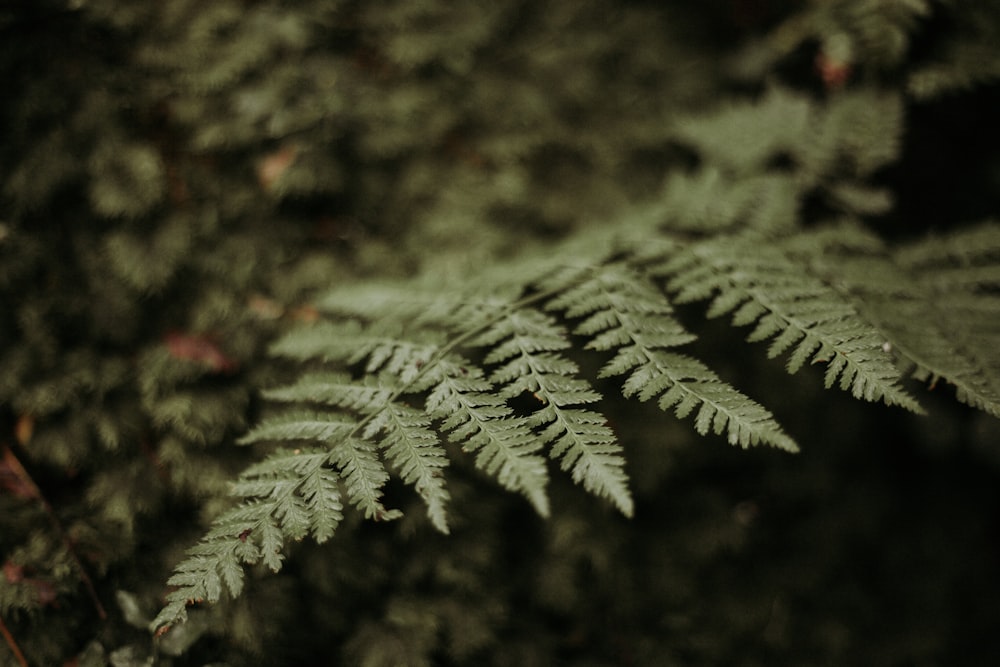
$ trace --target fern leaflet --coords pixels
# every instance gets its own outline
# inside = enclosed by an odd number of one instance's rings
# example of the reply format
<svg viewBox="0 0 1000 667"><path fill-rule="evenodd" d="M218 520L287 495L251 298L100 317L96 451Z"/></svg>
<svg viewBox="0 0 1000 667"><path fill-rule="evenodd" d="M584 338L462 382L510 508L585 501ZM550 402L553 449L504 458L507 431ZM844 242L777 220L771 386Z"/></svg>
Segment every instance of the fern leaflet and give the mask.
<svg viewBox="0 0 1000 667"><path fill-rule="evenodd" d="M958 400L1000 418L1000 369L988 363L1000 342L1000 329L997 325L1000 308L995 297L1000 281L996 267L1000 252L1000 229L995 225L985 224L957 233L947 238L911 243L891 254L879 240L867 237L849 246L843 245L843 239L859 236L857 231L836 227L839 243L824 245L825 256L815 261L816 265L854 299L865 316L880 330L892 352L899 357L901 366L916 378L933 386L942 379L954 385Z"/></svg>
<svg viewBox="0 0 1000 667"><path fill-rule="evenodd" d="M668 286L678 303L711 299L708 316L713 318L731 312L734 326L756 325L747 338L752 342L773 339L767 353L771 359L794 347L785 366L790 373L795 373L808 361L828 364L824 381L827 388L837 384L856 398L900 406L919 413L923 408L899 385L900 373L883 347L884 339L870 322L863 318L850 301L820 280L811 276L803 264L766 239L751 236L719 237L693 244L662 262L657 271L670 278ZM743 250L751 245L756 249L751 254Z"/></svg>
<svg viewBox="0 0 1000 667"><path fill-rule="evenodd" d="M369 439L383 432L381 444L388 458L397 469L402 480L412 485L427 505L428 516L436 528L444 533L449 533L446 510L449 494L444 484L443 469L449 464L445 452L439 443L437 435L431 429L431 419L421 411L393 402L375 416L365 429L364 436Z"/></svg>
<svg viewBox="0 0 1000 667"><path fill-rule="evenodd" d="M325 451L281 450L246 470L233 486L233 494L243 502L214 520L212 529L192 548L167 583L176 588L167 595L167 603L152 624L156 628L185 620L187 605L200 601L217 602L223 594L223 585L235 597L243 588L243 565L262 562L274 571L281 569L283 544L286 536L298 540L310 534L318 543L330 539L343 516L338 477L327 466L331 454Z"/></svg>
<svg viewBox="0 0 1000 667"><path fill-rule="evenodd" d="M558 325L553 318L531 308L509 313L492 328L471 344L486 346L495 345L486 357L485 364L502 364L493 372L489 380L499 387L499 396L509 399L527 392L542 404L529 418L530 425L542 429L537 437L542 444L554 443L549 456L562 460L561 469L572 471L573 480L592 493L610 499L626 517L633 514L633 503L623 467L624 461L622 449L603 416L589 409L573 407L598 401L601 397L579 373L577 364L557 352L571 347L564 328Z"/></svg>
<svg viewBox="0 0 1000 667"><path fill-rule="evenodd" d="M307 373L292 385L266 390L262 394L265 398L275 401L294 403L307 401L319 403L361 413L369 413L382 409L389 402L393 393L390 388L376 384L357 384L348 374L339 372ZM332 440L331 436L316 436L318 440ZM329 415L320 419L330 420Z"/></svg>
<svg viewBox="0 0 1000 667"><path fill-rule="evenodd" d="M427 413L441 422L441 427L454 442L462 444L464 451L477 453L476 465L496 478L506 488L524 494L541 515L548 516L549 504L545 489L549 477L543 459L537 453L542 447L532 431L529 419L512 415L512 411L503 398L493 391L493 385L483 377L479 369L452 361L442 361L440 365L443 375L440 381L431 391L426 404Z"/></svg>
<svg viewBox="0 0 1000 667"><path fill-rule="evenodd" d="M614 358L600 371L603 377L628 375L622 391L626 397L636 396L644 401L659 395L658 406L665 411L673 407L678 418L684 418L697 407L696 428L703 436L711 430L720 435L727 430L729 443L745 446L766 443L788 451L797 451L797 445L781 428L767 410L720 379L702 363L690 357L663 351L691 341L692 337L673 316L670 305L650 282L623 265L612 265L551 301L548 308L565 310L568 317L587 316L577 328L576 333L591 337L588 347L602 351L620 348Z"/></svg>
<svg viewBox="0 0 1000 667"><path fill-rule="evenodd" d="M282 440L287 441L303 440L310 441L330 441L349 434L355 426L354 422L329 413L305 412L296 410L271 417L238 440L240 444L251 444L256 442Z"/></svg>

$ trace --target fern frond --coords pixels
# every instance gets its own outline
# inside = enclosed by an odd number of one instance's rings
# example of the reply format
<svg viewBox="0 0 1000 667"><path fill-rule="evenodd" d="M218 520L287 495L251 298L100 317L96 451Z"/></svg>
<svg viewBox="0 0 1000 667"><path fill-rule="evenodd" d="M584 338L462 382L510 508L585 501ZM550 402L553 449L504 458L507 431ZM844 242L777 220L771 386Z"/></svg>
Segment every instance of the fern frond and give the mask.
<svg viewBox="0 0 1000 667"><path fill-rule="evenodd" d="M717 235L708 240L653 232L655 215L640 212L618 239L592 250L582 241L567 265L547 261L518 277L502 276L495 300L482 283L415 290L415 305L407 305L408 284L379 287L371 310L347 290L325 301L335 320L298 328L273 344L277 355L321 365L291 384L264 393L289 409L262 421L241 443L290 442L318 448L282 450L247 470L232 487L241 505L221 516L175 573L176 590L158 620L161 625L181 618L189 599L216 600L225 588L235 595L242 584L241 566L257 561L280 568L283 541L311 535L321 542L335 531L346 501L370 518L385 520L401 515L381 504L390 471L417 491L435 528L448 531L445 437L472 455L476 466L507 489L524 495L542 516L549 514L547 453L587 491L610 500L626 516L634 511L621 445L596 405L602 399L571 354L581 336L585 348L610 355L597 377L622 377L622 395L649 401L683 419L691 416L698 434L715 433L742 447L766 444L791 452L799 448L768 410L726 382L701 361L677 349L695 340L676 317L673 303L709 300L708 316L731 315L736 326L753 325L750 341L770 341L768 356L788 355L787 370L797 372L808 362L826 364L826 386L837 385L861 399L921 409L901 387L891 349L912 364L918 377L945 377L956 384L960 399L1000 415L996 376L976 360L975 336L994 340L997 239L989 228L938 255L913 245L892 259L876 237L822 229L777 240L760 232ZM948 336L943 328L927 332L935 318L926 303L946 294L973 333ZM834 271L823 262L844 247L864 266L840 262ZM538 402L526 414L514 411L510 400L530 395ZM879 291L882 277L890 287Z"/></svg>
<svg viewBox="0 0 1000 667"><path fill-rule="evenodd" d="M351 320L336 322L321 320L310 325L292 329L269 346L269 351L272 355L301 361L314 360L345 361L353 364L364 356L371 347L358 339L362 336L362 328L359 322Z"/></svg>
<svg viewBox="0 0 1000 667"><path fill-rule="evenodd" d="M587 348L614 354L599 376L625 376L622 393L645 400L657 397L660 407L683 418L696 411L695 430L725 434L730 442L745 447L764 442L793 452L797 447L765 409L723 381L698 360L668 351L695 339L675 318L669 299L648 274L646 262L660 253L681 253L688 243L672 241L646 244L630 260L626 245L614 250L624 260L604 263L610 249L578 253L576 265L527 272L516 291L505 286L496 300L480 298L475 289L445 289L429 300L417 293L421 308L394 307L406 298L405 284L384 292L371 313L345 295L325 303L346 321L322 322L290 332L271 346L275 355L321 364L329 370L309 372L292 384L265 392L265 397L292 408L268 418L241 439L242 443L278 442L315 443L317 450L281 450L246 471L232 488L241 504L215 521L212 529L177 570L174 593L157 623L179 620L189 599L217 600L223 584L235 595L239 590L242 565L259 561L279 569L283 541L311 535L321 541L331 536L341 518L343 497L369 518L389 520L401 514L382 505L383 490L390 477L386 464L424 499L431 523L446 533L448 493L442 475L448 461L437 435L443 434L474 456L475 465L506 488L524 495L542 516L549 514L548 473L543 448L586 490L608 499L627 516L634 511L621 447L603 415L592 407L601 398L566 352L574 346L568 327L588 341ZM516 414L508 401L527 392L536 398L539 406L528 415ZM453 317L462 308L468 319L463 324ZM469 360L459 354L479 349L481 353ZM458 301L454 309L446 306L450 296Z"/></svg>
<svg viewBox="0 0 1000 667"><path fill-rule="evenodd" d="M342 518L338 478L327 466L330 454L322 451L282 450L246 470L234 485L232 493L243 502L214 520L211 530L187 554L167 583L177 588L167 595L167 603L151 625L155 628L182 621L187 617L186 607L194 602L218 602L225 589L234 598L241 592L244 579L243 566L262 562L274 571L280 570L283 558L282 549L286 536L298 540L310 534L320 543L330 538Z"/></svg>
<svg viewBox="0 0 1000 667"><path fill-rule="evenodd" d="M269 417L238 440L239 444L249 444L270 441L316 441L323 442L335 440L352 432L357 422L343 416L329 413L297 411L292 411Z"/></svg>
<svg viewBox="0 0 1000 667"><path fill-rule="evenodd" d="M445 454L430 426L430 420L421 412L400 404L392 402L396 392L382 384L353 381L346 373L327 372L307 374L291 385L265 391L263 396L272 400L287 402L317 402L371 417L363 423L362 439L373 441L382 433L379 445L397 468L404 482L413 485L427 504L429 517L438 529L448 533L445 506L449 497L444 487L441 471L447 464ZM346 427L334 432L323 422L332 418L324 415L307 415L307 422L291 420L287 414L267 420L249 435L251 441L259 439L291 439L298 434L323 442L335 442L338 437L351 437L362 425L345 417L334 417ZM295 431L287 432L290 422Z"/></svg>
<svg viewBox="0 0 1000 667"><path fill-rule="evenodd" d="M378 457L377 447L369 441L354 436L341 440L335 444L329 454L331 463L339 468L343 480L351 503L364 513L365 518L387 521L397 518L402 514L397 510L388 510L381 504L382 488L390 477Z"/></svg>
<svg viewBox="0 0 1000 667"><path fill-rule="evenodd" d="M266 390L262 392L264 398L274 401L290 403L320 403L363 414L369 414L382 409L392 397L393 392L390 388L377 384L360 384L345 373L334 372L310 373L303 376L292 385Z"/></svg>
<svg viewBox="0 0 1000 667"><path fill-rule="evenodd" d="M272 354L301 361L318 360L329 362L342 362L350 366L366 360L365 373L374 373L383 368L406 382L414 377L422 364L434 356L437 348L435 332L424 332L416 336L417 340L402 337L395 326L364 327L355 320L332 323L324 320L315 324L290 331L271 345L270 350Z"/></svg>
<svg viewBox="0 0 1000 667"><path fill-rule="evenodd" d="M895 252L896 261L910 272L919 271L923 277L937 284L956 284L952 277L959 277L958 286L978 285L982 287L997 286L1000 280L997 270L997 263L1000 258L1000 224L990 221L959 230L947 236L935 236L905 245ZM988 271L985 280L974 280L962 274L967 272L978 278L977 269Z"/></svg>
<svg viewBox="0 0 1000 667"><path fill-rule="evenodd" d="M910 73L907 83L907 91L921 101L994 83L1000 78L1000 50L997 45L1000 34L1000 12L994 3L977 3L958 10L958 6L946 6L947 20L954 22L954 29L929 58Z"/></svg>
<svg viewBox="0 0 1000 667"><path fill-rule="evenodd" d="M601 371L601 377L628 375L623 387L625 397L635 396L644 401L660 395L659 406L663 411L673 408L678 418L684 418L699 406L695 427L702 436L711 430L718 434L726 433L730 443L746 447L760 443L766 443L788 451L797 451L797 445L781 428L767 410L723 381L703 364L692 358L663 351L692 341L694 337L673 317L670 304L650 281L620 263L596 271L592 278L550 301L549 308L565 311L568 317L586 317L574 332L591 338L586 347L601 351L618 350L615 356Z"/></svg>
<svg viewBox="0 0 1000 667"><path fill-rule="evenodd" d="M777 153L790 150L799 145L810 128L811 104L805 96L774 86L758 101L739 104L707 114L702 114L680 120L676 132L680 139L696 147L709 161L739 173L745 173L759 168Z"/></svg>
<svg viewBox="0 0 1000 667"><path fill-rule="evenodd" d="M323 311L338 316L383 323L394 322L405 326L409 332L426 327L455 331L465 331L483 325L497 312L513 303L519 295L521 285L492 282L490 290L442 291L439 284L425 276L424 280L431 283L425 288L420 284L378 283L331 290L324 294L315 305Z"/></svg>
<svg viewBox="0 0 1000 667"><path fill-rule="evenodd" d="M934 386L941 380L953 384L959 401L1000 417L1000 369L992 360L1000 343L1000 301L995 297L1000 281L1000 228L994 223L985 223L944 237L910 243L892 251L882 246L873 246L864 254L855 252L850 256L835 256L822 263L824 270L845 286L867 318L879 328L894 353L900 357L900 364L917 379Z"/></svg>
<svg viewBox="0 0 1000 667"><path fill-rule="evenodd" d="M836 163L843 161L849 169L845 175L855 178L864 178L898 158L902 143L904 108L902 95L873 88L863 87L840 94L816 116L807 141L802 142L793 153L801 162L806 173L814 178L835 173L839 170Z"/></svg>
<svg viewBox="0 0 1000 667"><path fill-rule="evenodd" d="M792 438L786 435L768 410L723 381L700 361L687 356L655 350L643 351L641 363L637 363L622 390L625 396L637 396L644 401L659 395L658 405L663 411L673 408L677 417L683 419L696 408L695 429L704 436L711 430L720 435L727 432L730 444L746 447L763 443L795 453L799 448Z"/></svg>
<svg viewBox="0 0 1000 667"><path fill-rule="evenodd" d="M538 437L542 444L554 443L549 455L554 459L562 459L561 468L572 473L573 480L592 493L610 499L625 516L631 516L634 508L625 471L623 451L603 416L591 410L573 407L598 401L602 397L579 374L579 365L557 352L570 347L566 331L553 318L533 309L527 308L508 314L471 344L487 346L495 345L486 356L486 363L501 364L489 378L499 388L500 397L511 398L526 392L532 394L543 406L530 415L529 422L541 430Z"/></svg>
<svg viewBox="0 0 1000 667"><path fill-rule="evenodd" d="M442 363L443 377L431 391L426 402L426 413L441 421L442 430L449 433L450 440L462 445L464 451L478 453L475 460L477 467L494 476L505 488L525 495L542 517L549 514L549 503L545 490L548 480L548 473L543 458L536 454L542 446L533 432L529 419L512 415L512 410L478 369L471 365L452 361Z"/></svg>
<svg viewBox="0 0 1000 667"><path fill-rule="evenodd" d="M233 496L249 501L272 502L271 515L286 536L298 541L310 534L319 544L330 538L342 518L341 496L336 474L328 466L329 454L323 450L280 450L244 471L234 484L231 492Z"/></svg>
<svg viewBox="0 0 1000 667"><path fill-rule="evenodd" d="M575 333L592 338L586 347L601 351L608 351L640 341L641 345L650 349L680 346L693 341L695 336L687 331L673 315L673 308L662 292L639 272L620 263L594 269L587 278L549 301L545 307L550 310L561 311L570 319L586 318L575 328ZM626 357L629 351L623 349L621 354Z"/></svg>
<svg viewBox="0 0 1000 667"><path fill-rule="evenodd" d="M166 583L176 588L166 595L166 603L151 624L151 629L159 631L177 623L184 623L187 619L187 606L201 602L216 603L222 596L223 577L225 577L230 595L237 596L243 589L243 564L251 561L240 561L229 544L213 544L209 556L201 555L203 542L188 551L184 560L176 566L174 573Z"/></svg>
<svg viewBox="0 0 1000 667"><path fill-rule="evenodd" d="M957 400L1000 418L1000 369L977 362L976 349L963 344L962 334L952 335L956 333L948 323L930 319L925 302L898 298L890 300L869 295L868 300L873 312L872 316L885 331L894 348L910 366L913 377L928 384L932 388L942 379L955 386Z"/></svg>
<svg viewBox="0 0 1000 667"><path fill-rule="evenodd" d="M751 342L771 340L767 356L774 358L792 349L786 368L791 373L797 372L808 361L828 364L825 379L826 388L837 384L856 398L900 406L919 413L923 408L899 385L900 373L883 347L884 339L876 328L857 311L852 302L822 281L811 276L804 265L775 244L757 236L737 237L716 238L693 244L662 263L657 271L670 278L667 287L680 303L712 299L707 315L714 318L731 312L734 326L756 325L747 338ZM752 243L755 252L744 251Z"/></svg>
<svg viewBox="0 0 1000 667"><path fill-rule="evenodd" d="M303 475L299 491L303 499L308 516L310 533L317 543L323 543L332 537L342 518L342 503L338 476L326 465L311 468Z"/></svg>
<svg viewBox="0 0 1000 667"><path fill-rule="evenodd" d="M1000 59L997 52L996 35L990 35L985 39L979 36L975 41L961 41L951 45L942 61L926 65L912 72L907 83L908 92L918 99L925 100L962 90L969 90L981 85L988 85L1000 79Z"/></svg>
<svg viewBox="0 0 1000 667"><path fill-rule="evenodd" d="M450 496L444 484L443 470L449 464L446 454L431 426L431 419L419 410L394 403L389 405L368 424L364 432L366 438L376 437L380 432L384 434L380 445L385 451L385 455L397 469L401 479L406 483L412 484L427 506L428 516L435 527L443 533L449 533L446 509Z"/></svg>

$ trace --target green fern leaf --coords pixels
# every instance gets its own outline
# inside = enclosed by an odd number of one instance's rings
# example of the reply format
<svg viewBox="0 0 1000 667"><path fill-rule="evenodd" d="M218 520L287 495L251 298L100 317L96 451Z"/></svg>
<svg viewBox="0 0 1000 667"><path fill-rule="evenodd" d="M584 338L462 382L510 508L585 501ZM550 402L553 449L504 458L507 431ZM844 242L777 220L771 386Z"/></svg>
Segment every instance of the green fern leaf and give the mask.
<svg viewBox="0 0 1000 667"><path fill-rule="evenodd" d="M730 444L746 447L764 443L792 452L798 451L798 446L777 424L770 412L723 381L702 363L690 357L656 350L642 350L642 362L638 363L625 383L623 393L627 396L637 396L644 401L659 395L658 406L665 411L673 407L678 418L684 418L698 407L694 428L704 436L711 430L718 434L728 433L727 437Z"/></svg>
<svg viewBox="0 0 1000 667"><path fill-rule="evenodd" d="M542 444L555 443L549 453L553 459L562 459L561 469L570 471L574 480L590 492L609 499L627 516L631 516L634 508L625 473L623 451L603 416L590 410L569 407L598 401L601 397L585 380L577 376L579 369L576 363L554 352L571 347L564 330L553 318L533 309L525 308L507 315L472 344L477 345L495 345L486 356L486 363L501 364L491 375L490 381L498 387L500 396L510 398L526 392L532 394L543 406L529 417L530 425L542 428L538 438Z"/></svg>
<svg viewBox="0 0 1000 667"><path fill-rule="evenodd" d="M446 533L448 493L442 476L448 460L436 434L440 432L474 456L475 465L508 489L524 495L543 517L549 512L545 450L586 490L610 500L627 516L634 511L621 447L603 415L591 407L602 398L566 353L574 346L566 324L594 350L614 353L599 376L625 376L622 393L645 400L657 398L661 408L685 417L694 413L697 432L725 434L731 443L745 447L764 442L793 452L797 447L765 409L727 384L696 359L666 351L694 340L674 316L670 301L646 273L646 264L660 252L683 252L684 242L647 243L634 266L627 259L604 265L586 259L609 254L580 252L578 265L527 272L516 291L506 281L496 299L481 296L475 289L441 290L430 298L418 289L420 308L394 307L406 300L407 286L384 288L371 313L345 295L328 299L324 307L346 314L347 320L300 327L272 345L274 355L326 365L332 369L307 373L290 385L266 391L265 397L291 407L263 421L239 442L314 442L317 449L282 449L246 471L232 487L241 504L221 516L176 572L178 589L159 618L161 624L178 619L189 599L216 600L224 588L237 595L243 565L261 561L273 569L281 568L283 540L312 536L319 542L331 537L342 517L342 495L368 518L387 521L401 514L382 505L383 490L390 477L386 464L425 501L432 524ZM539 402L528 415L516 414L507 401L529 393ZM478 349L482 366L458 354ZM445 305L450 297L458 301L454 309Z"/></svg>
<svg viewBox="0 0 1000 667"><path fill-rule="evenodd" d="M767 355L773 359L795 346L785 368L794 374L808 361L828 364L824 382L828 388L836 384L860 399L901 406L920 414L922 407L899 385L900 375L891 358L883 349L884 339L876 327L860 315L849 299L808 273L807 268L777 245L757 236L715 238L694 244L666 260L657 270L670 278L667 286L679 302L713 299L707 314L714 317L732 312L734 325L756 324L747 339L752 342L772 339ZM756 249L751 254L743 250L751 244Z"/></svg>
<svg viewBox="0 0 1000 667"><path fill-rule="evenodd" d="M569 317L587 317L577 326L576 333L590 337L587 347L602 351L617 350L616 355L601 371L601 377L628 375L623 388L625 397L635 396L644 401L660 395L659 405L664 411L673 408L678 418L684 418L695 408L701 406L694 426L703 435L711 430L719 434L727 432L729 442L746 447L760 443L766 443L790 451L797 451L797 445L783 431L767 410L721 380L705 366L692 358L663 351L690 342L693 338L673 316L670 304L650 281L626 266L619 264L595 271L591 278L550 301L548 308L565 311Z"/></svg>
<svg viewBox="0 0 1000 667"><path fill-rule="evenodd" d="M186 618L186 605L198 601L215 602L222 596L224 586L234 598L241 592L243 584L243 565L262 562L276 572L282 565L282 549L286 537L298 540L309 534L320 544L331 537L342 518L338 475L329 468L330 453L323 451L304 451L296 449L279 451L247 469L233 485L232 494L243 502L214 520L212 528L199 543L191 549L167 583L178 588L168 595L167 605L154 622L154 628Z"/></svg>
<svg viewBox="0 0 1000 667"><path fill-rule="evenodd" d="M877 313L873 316L887 334L893 350L900 354L915 379L928 383L932 388L943 380L955 386L957 400L1000 418L1000 369L977 363L970 353L970 348L961 345L960 340L948 336L953 333L950 327L929 319L925 303L895 300L891 303L869 296L868 301Z"/></svg>
<svg viewBox="0 0 1000 667"><path fill-rule="evenodd" d="M381 503L382 490L389 477L378 456L377 447L369 441L354 436L341 440L334 445L329 455L330 462L338 467L345 483L349 501L361 510L366 518L382 521L392 520L402 516L398 510L387 510Z"/></svg>
<svg viewBox="0 0 1000 667"><path fill-rule="evenodd" d="M426 403L427 414L441 421L441 428L450 434L452 441L462 445L464 451L477 453L475 461L479 468L494 476L505 488L524 494L542 516L549 516L549 504L545 489L549 480L543 457L536 455L542 446L533 432L529 419L513 416L511 409L478 370L470 365L452 361L447 364L442 361L443 377L431 391Z"/></svg>
<svg viewBox="0 0 1000 667"><path fill-rule="evenodd" d="M1000 416L1000 368L990 362L1000 342L1000 328L996 324L1000 308L995 293L1000 284L997 268L1000 255L1000 227L993 223L987 223L944 237L910 243L891 253L880 243L868 243L863 250L838 255L835 245L817 265L845 288L868 319L876 325L884 337L884 345L900 358L900 364L916 378L933 386L943 379L954 386L958 400L996 416Z"/></svg>
<svg viewBox="0 0 1000 667"><path fill-rule="evenodd" d="M441 276L431 273L419 280L403 285L396 283L376 283L331 290L318 300L317 305L322 311L341 317L356 318L360 320L398 323L413 331L427 326L452 331L467 331L487 322L495 313L507 307L516 300L521 288L517 283L506 285L497 281L483 282L490 289L441 290Z"/></svg>
<svg viewBox="0 0 1000 667"><path fill-rule="evenodd" d="M291 385L263 391L262 395L268 400L292 403L313 402L341 408L345 410L366 414L380 410L392 399L393 391L386 387L375 384L360 384L352 380L348 374L336 372L308 373ZM326 440L331 439L321 437L316 439Z"/></svg>
<svg viewBox="0 0 1000 667"><path fill-rule="evenodd" d="M340 489L339 476L326 465L321 465L310 469L302 478L299 490L307 511L309 529L312 537L318 543L323 543L332 537L343 517Z"/></svg>
<svg viewBox="0 0 1000 667"><path fill-rule="evenodd" d="M695 146L710 162L721 165L738 173L751 171L763 165L767 160L783 150L790 150L801 144L810 127L811 104L805 96L780 88L771 88L759 101L739 104L707 114L701 114L679 120L676 132L680 140Z"/></svg>
<svg viewBox="0 0 1000 667"><path fill-rule="evenodd" d="M282 533L273 520L274 501L247 502L216 518L211 529L200 542L188 550L186 559L179 564L166 583L176 588L167 595L166 604L150 625L156 630L187 619L187 605L201 602L217 603L226 589L231 596L238 596L242 590L244 580L243 565L263 561L276 572L281 566Z"/></svg>
<svg viewBox="0 0 1000 667"><path fill-rule="evenodd" d="M360 323L351 320L339 322L323 320L310 325L294 328L269 346L269 352L273 355L303 361L316 359L330 361L347 361L352 364L365 356L370 349L361 339L362 329Z"/></svg>
<svg viewBox="0 0 1000 667"><path fill-rule="evenodd" d="M290 331L271 345L270 352L275 355L303 361L318 360L353 365L366 360L365 372L370 374L382 369L401 378L404 383L414 378L421 365L435 355L437 348L434 340L427 340L429 331L419 340L399 337L398 327L389 326L377 327L363 327L358 321L350 321L334 323L324 321Z"/></svg>
<svg viewBox="0 0 1000 667"><path fill-rule="evenodd" d="M571 472L573 480L593 494L608 498L626 517L632 517L634 510L634 504L628 486L628 477L624 469L623 451L613 431L607 425L605 417L591 410L569 409L552 404L539 411L537 421L549 423L540 436L544 442L554 442L551 452L552 458L562 458L561 469Z"/></svg>
<svg viewBox="0 0 1000 667"><path fill-rule="evenodd" d="M586 317L575 329L575 333L591 338L586 347L600 351L609 351L633 344L638 336L646 348L663 348L684 345L694 340L695 336L687 331L673 315L673 308L660 290L638 272L623 264L614 264L594 269L587 278L548 302L545 308L555 311L563 311L567 317L574 319ZM630 353L627 347L618 353L626 358Z"/></svg>
<svg viewBox="0 0 1000 667"><path fill-rule="evenodd" d="M284 534L297 541L310 534L321 543L330 537L342 518L340 492L336 474L328 468L329 455L326 451L278 450L263 461L247 468L233 486L232 495L247 501L265 500L273 503L271 509L272 515Z"/></svg>
<svg viewBox="0 0 1000 667"><path fill-rule="evenodd" d="M394 465L403 481L412 485L427 505L428 516L435 527L443 533L449 533L446 511L446 506L450 496L444 485L443 470L448 464L445 451L439 444L437 436L430 428L431 419L421 411L394 403L385 408L367 427L364 433L364 437L372 437L381 432L385 433L380 444L385 450L386 456Z"/></svg>
<svg viewBox="0 0 1000 667"><path fill-rule="evenodd" d="M270 441L288 441L301 440L327 442L345 436L355 428L355 422L349 418L329 413L293 411L269 417L237 441L241 444L249 444Z"/></svg>

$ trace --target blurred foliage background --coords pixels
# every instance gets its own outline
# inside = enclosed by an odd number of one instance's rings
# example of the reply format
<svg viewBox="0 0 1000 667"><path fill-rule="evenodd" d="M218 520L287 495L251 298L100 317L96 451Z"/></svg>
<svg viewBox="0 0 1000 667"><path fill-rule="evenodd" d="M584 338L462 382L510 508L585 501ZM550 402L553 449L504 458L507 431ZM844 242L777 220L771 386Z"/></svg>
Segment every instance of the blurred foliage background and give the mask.
<svg viewBox="0 0 1000 667"><path fill-rule="evenodd" d="M735 104L781 85L823 103L861 84L904 95L899 159L873 170L877 189L839 191L878 233L909 240L997 214L1000 195L1000 8L956 0L781 2L774 0L525 2L196 0L8 0L0 4L0 492L0 665L346 664L351 665L988 665L1000 652L1000 446L996 419L955 404L946 386L920 395L931 415L919 417L823 391L815 377L789 377L725 325L698 323L705 356L771 408L803 446L801 455L733 450L720 438L704 438L644 405L607 405L627 453L638 510L628 521L562 479L553 482L553 518L545 522L469 468L452 472L452 536L435 534L405 491L393 502L411 510L400 523L367 525L351 515L329 544L298 545L281 575L254 577L240 599L193 612L189 624L155 640L145 628L162 601L168 571L226 503L227 482L256 455L232 444L257 415L256 391L283 376L264 349L276 333L315 317L309 295L333 283L411 274L428 263L452 263L458 272L615 218L640 205L663 200L663 185L698 171L704 158L679 141L678 121L733 103L733 127L748 110ZM719 194L696 179L672 191L692 194L669 205L708 206ZM830 202L809 200L784 213L805 225Z"/></svg>

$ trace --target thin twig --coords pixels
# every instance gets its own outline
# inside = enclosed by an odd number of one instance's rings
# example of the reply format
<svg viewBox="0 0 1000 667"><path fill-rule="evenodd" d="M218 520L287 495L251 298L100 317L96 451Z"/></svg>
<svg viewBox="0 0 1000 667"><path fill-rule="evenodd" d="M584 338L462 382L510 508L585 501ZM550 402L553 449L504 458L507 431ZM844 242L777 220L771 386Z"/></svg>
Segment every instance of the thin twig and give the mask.
<svg viewBox="0 0 1000 667"><path fill-rule="evenodd" d="M20 667L28 667L28 663L20 648L1 617L0 618L0 634L2 634L7 644L13 653Z"/></svg>
<svg viewBox="0 0 1000 667"><path fill-rule="evenodd" d="M52 506L42 494L40 490L18 459L11 447L4 447L3 458L5 464L17 477L25 489L24 495L36 499L42 506L53 529L60 538L78 572L80 578L84 585L101 620L107 620L107 614L98 596L92 581L76 553L68 536L65 532Z"/></svg>

